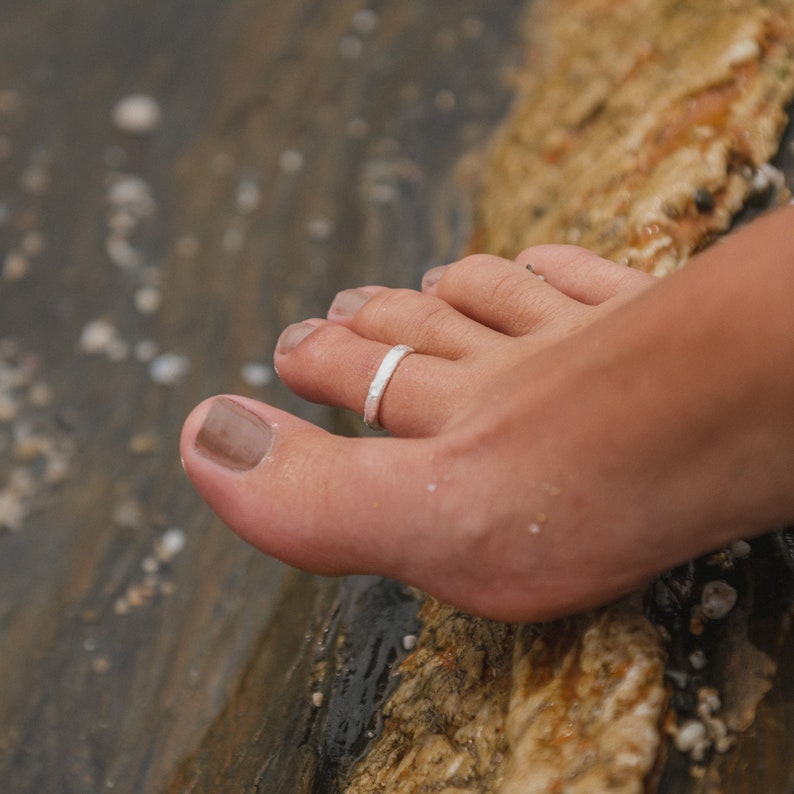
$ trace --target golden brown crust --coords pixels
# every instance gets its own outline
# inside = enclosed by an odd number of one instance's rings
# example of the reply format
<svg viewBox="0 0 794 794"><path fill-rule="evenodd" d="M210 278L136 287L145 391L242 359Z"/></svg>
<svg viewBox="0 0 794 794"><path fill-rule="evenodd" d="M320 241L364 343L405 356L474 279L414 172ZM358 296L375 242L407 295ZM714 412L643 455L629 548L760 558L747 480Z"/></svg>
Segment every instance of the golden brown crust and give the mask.
<svg viewBox="0 0 794 794"><path fill-rule="evenodd" d="M548 242L578 243L608 257L660 275L672 270L728 226L751 192L754 170L774 156L787 119L786 108L794 92L794 4L789 0L707 0L694 4L671 0L637 0L615 4L576 0L563 3L539 3L530 17L530 60L520 79L518 99L493 148L483 175L475 241L476 248L510 257L529 245Z"/></svg>

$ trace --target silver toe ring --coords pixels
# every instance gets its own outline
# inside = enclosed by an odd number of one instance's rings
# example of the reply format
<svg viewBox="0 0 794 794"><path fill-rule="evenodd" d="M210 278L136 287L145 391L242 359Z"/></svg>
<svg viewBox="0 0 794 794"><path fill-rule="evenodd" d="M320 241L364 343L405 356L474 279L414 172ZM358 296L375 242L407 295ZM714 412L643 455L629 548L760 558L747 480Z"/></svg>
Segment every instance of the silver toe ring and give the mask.
<svg viewBox="0 0 794 794"><path fill-rule="evenodd" d="M398 345L391 348L382 361L370 385L365 402L363 416L365 424L370 428L376 430L383 429L379 422L379 415L380 405L384 392L402 359L409 354L415 352L413 348L407 345Z"/></svg>

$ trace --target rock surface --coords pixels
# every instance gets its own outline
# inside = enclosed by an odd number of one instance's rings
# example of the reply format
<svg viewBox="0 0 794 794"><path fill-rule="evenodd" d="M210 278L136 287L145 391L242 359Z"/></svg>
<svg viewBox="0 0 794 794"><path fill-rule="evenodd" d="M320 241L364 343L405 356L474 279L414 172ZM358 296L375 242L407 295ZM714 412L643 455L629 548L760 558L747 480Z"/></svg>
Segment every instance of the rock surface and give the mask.
<svg viewBox="0 0 794 794"><path fill-rule="evenodd" d="M730 226L749 200L782 201L788 194L782 174L768 163L778 150L794 88L794 3L789 0L682 2L678 0L572 0L566 3L542 2L532 4L527 22L529 56L513 110L497 136L483 168L473 247L511 257L524 247L541 242L576 243L621 262L663 276ZM651 625L637 596L597 612L550 625L513 627L468 617L429 599L422 610L425 627L418 649L403 666L401 685L385 709L385 730L347 780L346 794L448 792L642 792L656 789L664 759L664 732L677 733L665 683L666 631ZM774 675L775 663L748 641L749 608L726 629L724 669L743 657L763 659L764 672L745 688L736 669L723 676L732 702L743 702L741 730L747 728ZM708 710L701 724L706 749L730 747L723 723ZM713 785L715 770L695 765L689 772Z"/></svg>

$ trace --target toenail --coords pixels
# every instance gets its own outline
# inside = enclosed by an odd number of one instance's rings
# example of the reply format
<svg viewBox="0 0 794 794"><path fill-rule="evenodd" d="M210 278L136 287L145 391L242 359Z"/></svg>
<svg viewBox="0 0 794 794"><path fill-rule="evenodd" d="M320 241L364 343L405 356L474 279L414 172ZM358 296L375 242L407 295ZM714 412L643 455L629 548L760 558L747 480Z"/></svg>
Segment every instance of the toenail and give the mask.
<svg viewBox="0 0 794 794"><path fill-rule="evenodd" d="M276 352L283 354L288 353L295 349L300 342L313 331L315 330L316 326L306 322L290 325L284 330L278 340L276 347Z"/></svg>
<svg viewBox="0 0 794 794"><path fill-rule="evenodd" d="M273 431L266 423L237 403L225 398L217 398L213 403L195 440L195 448L199 454L228 469L239 471L247 471L256 467L269 452L273 441Z"/></svg>
<svg viewBox="0 0 794 794"><path fill-rule="evenodd" d="M427 271L422 278L422 289L425 290L435 286L440 280L448 266L446 265L441 265L433 268Z"/></svg>
<svg viewBox="0 0 794 794"><path fill-rule="evenodd" d="M329 315L333 314L341 316L349 316L353 315L370 299L371 295L359 289L350 289L339 292L334 299L329 309Z"/></svg>

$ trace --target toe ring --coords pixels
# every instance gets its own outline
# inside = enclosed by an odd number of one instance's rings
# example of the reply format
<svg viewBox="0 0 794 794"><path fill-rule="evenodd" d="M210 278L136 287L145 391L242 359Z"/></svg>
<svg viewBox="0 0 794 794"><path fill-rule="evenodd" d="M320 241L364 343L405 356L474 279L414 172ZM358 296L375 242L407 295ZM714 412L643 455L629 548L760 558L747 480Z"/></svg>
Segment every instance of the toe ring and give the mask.
<svg viewBox="0 0 794 794"><path fill-rule="evenodd" d="M403 358L409 354L415 352L413 348L407 345L398 345L391 348L382 361L370 385L365 402L363 416L365 424L370 428L376 430L383 429L379 423L379 417L380 403L384 393L393 375Z"/></svg>

